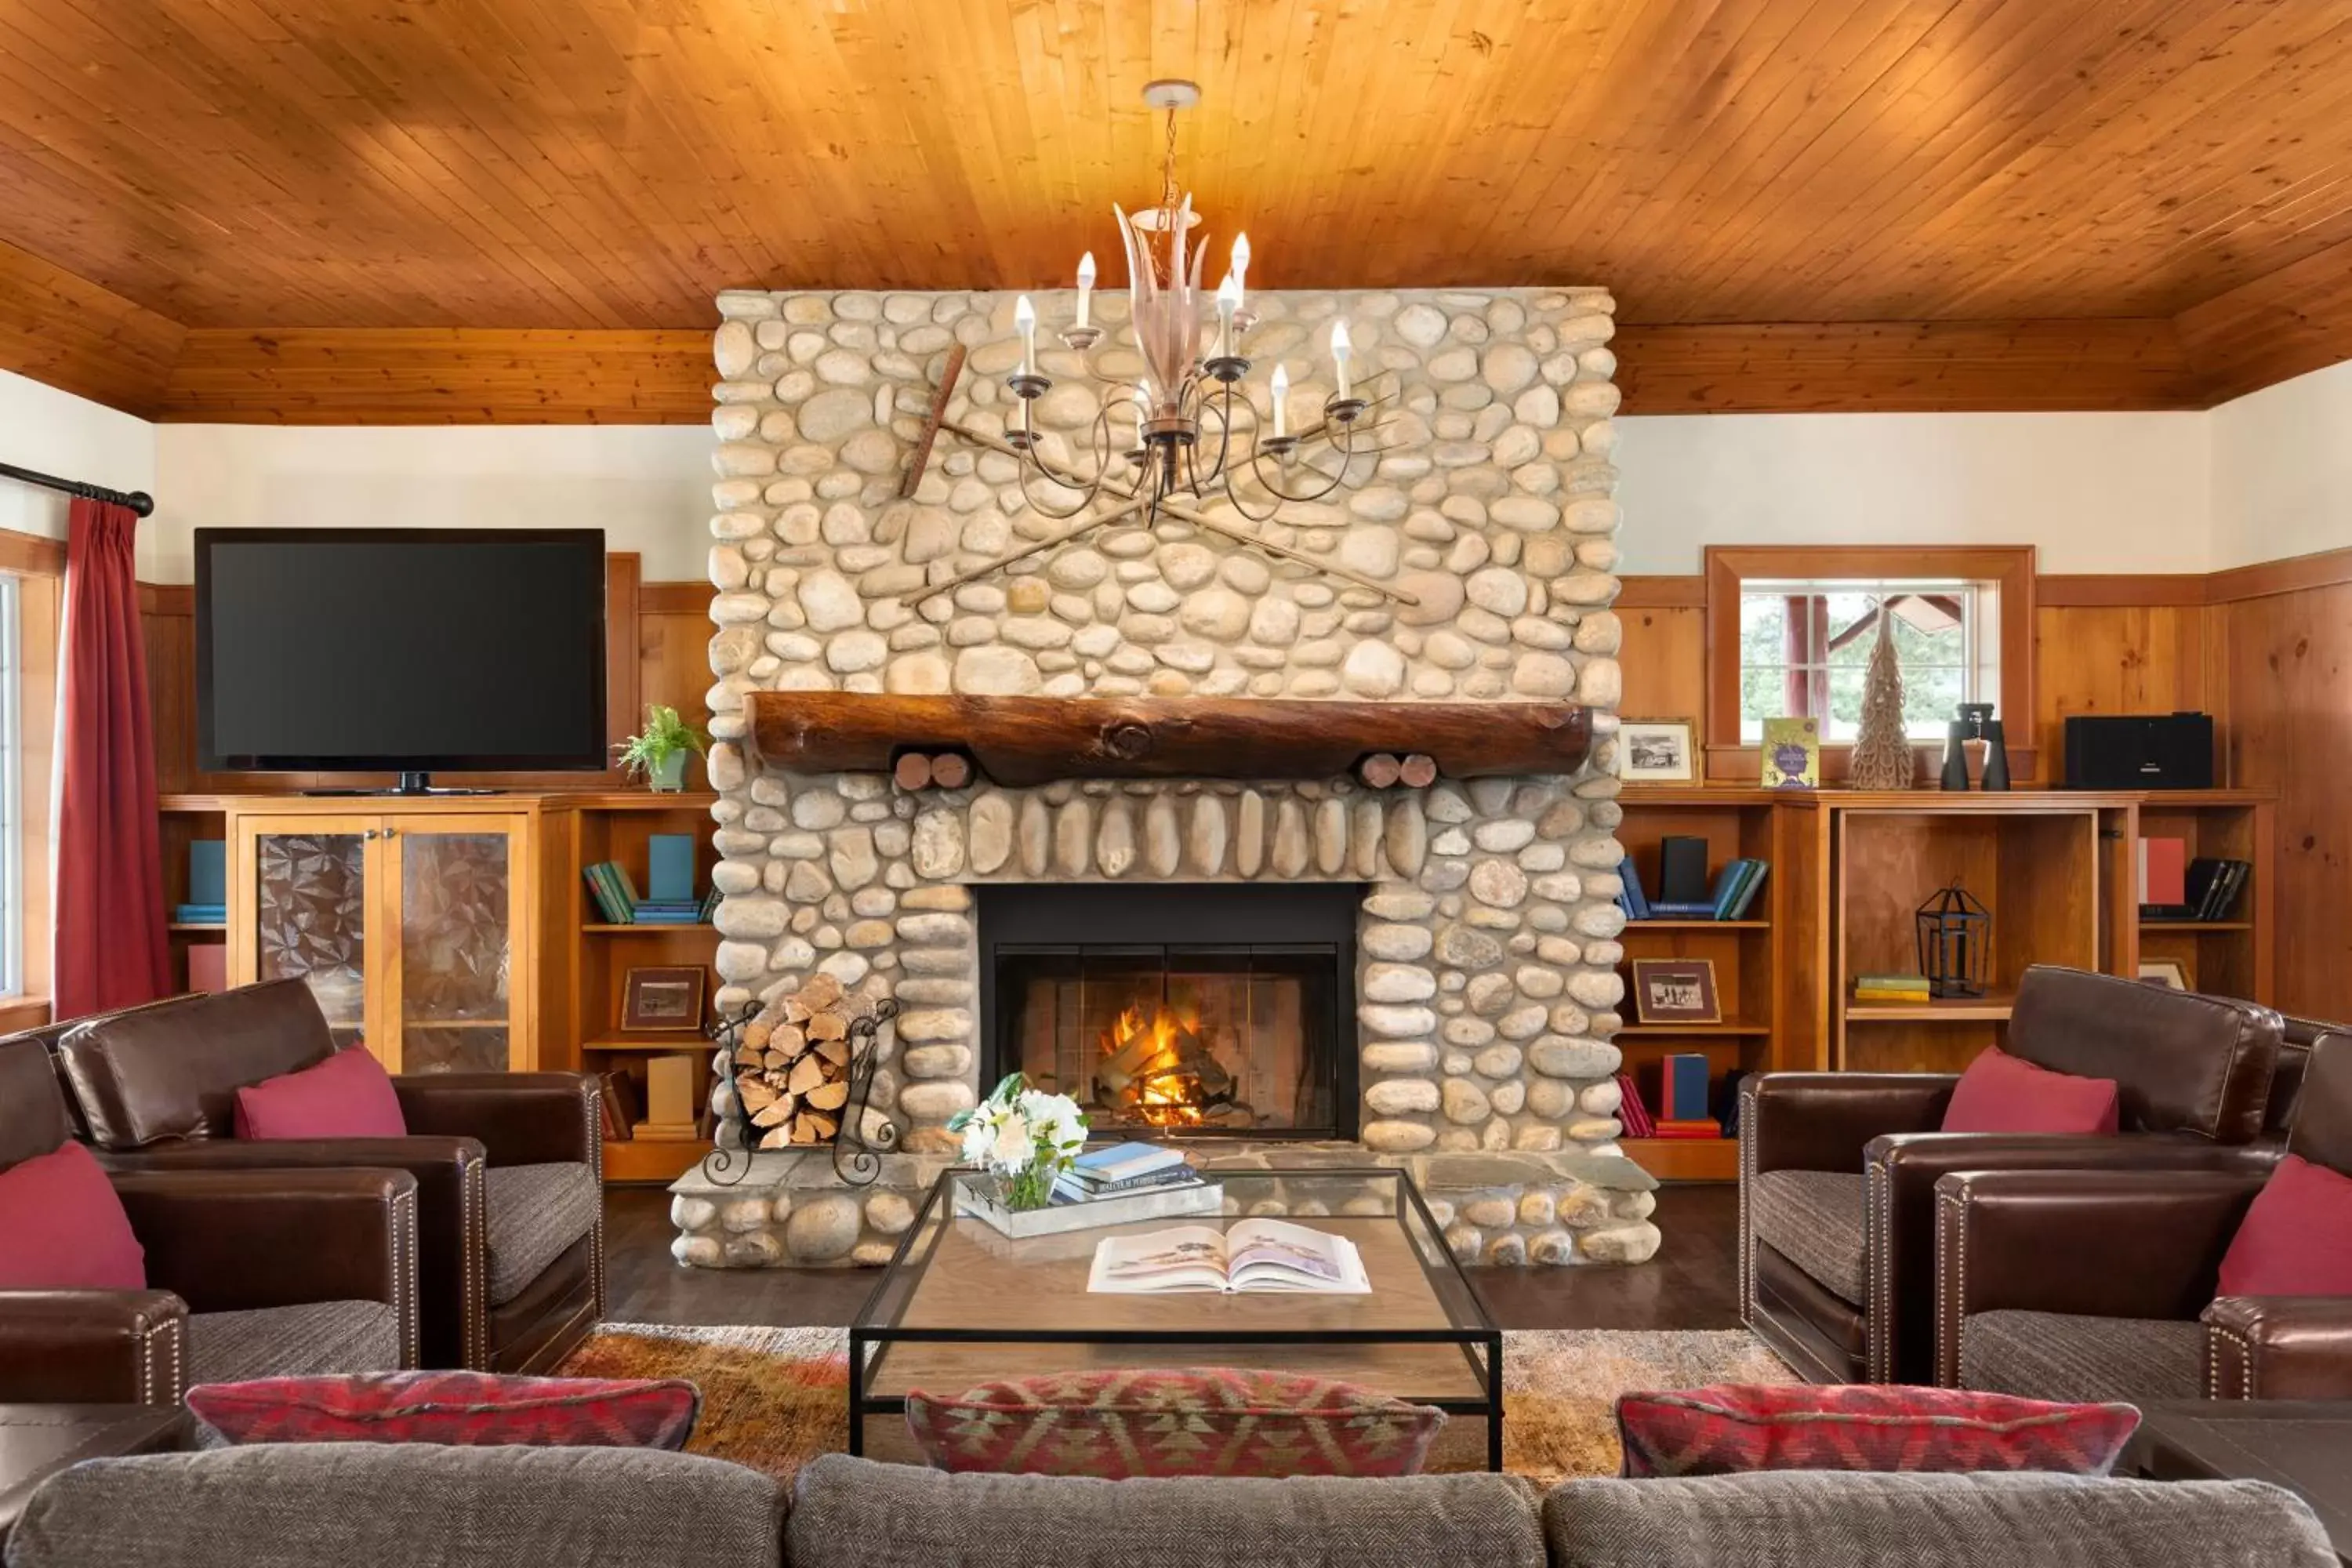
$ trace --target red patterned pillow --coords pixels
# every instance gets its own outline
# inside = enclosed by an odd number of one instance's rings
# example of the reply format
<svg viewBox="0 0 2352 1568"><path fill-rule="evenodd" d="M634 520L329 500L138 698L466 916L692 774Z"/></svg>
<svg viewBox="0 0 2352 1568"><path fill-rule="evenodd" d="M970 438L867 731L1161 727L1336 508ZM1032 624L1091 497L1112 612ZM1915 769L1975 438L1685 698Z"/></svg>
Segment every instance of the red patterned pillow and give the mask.
<svg viewBox="0 0 2352 1568"><path fill-rule="evenodd" d="M1440 1411L1328 1379L1250 1369L1190 1368L1068 1373L984 1384L951 1398L916 1391L907 1397L907 1419L913 1437L933 1467L949 1470L1076 1476L1113 1479L1215 1475L1261 1478L1293 1476L1395 1477L1416 1474L1445 1415Z"/></svg>
<svg viewBox="0 0 2352 1568"><path fill-rule="evenodd" d="M462 1371L419 1371L383 1373L281 1378L197 1385L189 1391L185 1403L213 1439L229 1444L340 1441L432 1443L457 1446L562 1446L634 1447L682 1450L698 1414L698 1389L683 1380L608 1380L509 1376Z"/></svg>
<svg viewBox="0 0 2352 1568"><path fill-rule="evenodd" d="M1625 1477L1710 1475L1781 1469L1857 1471L2043 1471L2105 1476L2139 1422L2139 1412L2128 1404L2063 1405L1987 1393L1908 1385L1720 1385L1677 1392L1627 1394L1617 1402Z"/></svg>

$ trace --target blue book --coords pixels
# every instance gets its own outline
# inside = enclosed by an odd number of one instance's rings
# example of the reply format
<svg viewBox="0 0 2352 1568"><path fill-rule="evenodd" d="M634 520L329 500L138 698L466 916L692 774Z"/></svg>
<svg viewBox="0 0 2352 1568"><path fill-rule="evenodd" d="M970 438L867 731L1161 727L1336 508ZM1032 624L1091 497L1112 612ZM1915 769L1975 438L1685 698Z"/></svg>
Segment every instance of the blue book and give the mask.
<svg viewBox="0 0 2352 1568"><path fill-rule="evenodd" d="M1714 919L1725 921L1734 901L1748 862L1743 859L1735 859L1727 863L1717 878L1710 902Z"/></svg>
<svg viewBox="0 0 2352 1568"><path fill-rule="evenodd" d="M646 902L692 902L695 899L695 839L691 834L657 834L647 837L648 861Z"/></svg>
<svg viewBox="0 0 2352 1568"><path fill-rule="evenodd" d="M226 881L225 840L200 839L190 842L187 903L191 905L226 907Z"/></svg>
<svg viewBox="0 0 2352 1568"><path fill-rule="evenodd" d="M1104 1182L1124 1180L1184 1163L1182 1152L1171 1147L1141 1142L1128 1142L1082 1152L1073 1163L1075 1168Z"/></svg>
<svg viewBox="0 0 2352 1568"><path fill-rule="evenodd" d="M1649 904L1647 918L1657 919L1712 919L1715 915L1715 906L1711 901L1675 902L1658 901Z"/></svg>
<svg viewBox="0 0 2352 1568"><path fill-rule="evenodd" d="M225 905L182 904L174 907L171 917L173 923L184 924L226 924L226 913Z"/></svg>
<svg viewBox="0 0 2352 1568"><path fill-rule="evenodd" d="M1632 856L1628 855L1622 858L1618 870L1622 885L1622 895L1629 919L1651 919L1652 909L1642 883L1637 867Z"/></svg>
<svg viewBox="0 0 2352 1568"><path fill-rule="evenodd" d="M1748 863L1751 868L1751 872L1736 896L1730 917L1734 920L1746 919L1758 896L1769 872L1769 864L1759 860L1752 860Z"/></svg>
<svg viewBox="0 0 2352 1568"><path fill-rule="evenodd" d="M1703 1053L1671 1053L1663 1059L1667 1077L1664 1115L1674 1120L1697 1120L1709 1115L1708 1059Z"/></svg>

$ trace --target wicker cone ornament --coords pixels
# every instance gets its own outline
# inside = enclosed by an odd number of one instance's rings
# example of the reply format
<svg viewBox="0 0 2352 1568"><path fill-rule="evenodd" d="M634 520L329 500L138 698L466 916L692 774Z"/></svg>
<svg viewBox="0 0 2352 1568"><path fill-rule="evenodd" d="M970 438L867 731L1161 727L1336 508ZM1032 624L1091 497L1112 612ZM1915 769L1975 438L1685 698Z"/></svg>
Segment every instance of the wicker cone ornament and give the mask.
<svg viewBox="0 0 2352 1568"><path fill-rule="evenodd" d="M1874 646L1867 672L1858 736L1850 758L1849 784L1857 790L1904 790L1913 786L1916 761L1906 731L1903 710L1903 688L1891 626L1892 614L1882 604Z"/></svg>

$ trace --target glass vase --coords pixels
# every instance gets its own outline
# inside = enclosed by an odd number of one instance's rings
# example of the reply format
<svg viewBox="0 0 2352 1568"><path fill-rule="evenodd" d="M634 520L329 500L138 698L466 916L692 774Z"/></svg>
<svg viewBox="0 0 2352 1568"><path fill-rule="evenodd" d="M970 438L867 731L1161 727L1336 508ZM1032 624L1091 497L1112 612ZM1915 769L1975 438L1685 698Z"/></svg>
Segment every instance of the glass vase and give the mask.
<svg viewBox="0 0 2352 1568"><path fill-rule="evenodd" d="M1005 1210L1017 1212L1042 1209L1050 1204L1056 1168L1043 1162L1033 1162L1027 1168L1016 1173L999 1172L994 1176L998 1201Z"/></svg>

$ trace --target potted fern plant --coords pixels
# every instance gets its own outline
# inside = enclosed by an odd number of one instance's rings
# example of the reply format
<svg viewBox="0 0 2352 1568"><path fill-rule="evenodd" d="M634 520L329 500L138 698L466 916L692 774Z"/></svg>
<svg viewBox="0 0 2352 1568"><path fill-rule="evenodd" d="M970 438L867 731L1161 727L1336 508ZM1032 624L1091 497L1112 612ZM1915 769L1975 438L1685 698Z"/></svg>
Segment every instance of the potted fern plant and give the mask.
<svg viewBox="0 0 2352 1568"><path fill-rule="evenodd" d="M708 755L708 737L684 721L675 707L650 705L643 731L615 747L621 765L629 774L645 776L651 790L663 794L681 791L688 754Z"/></svg>

